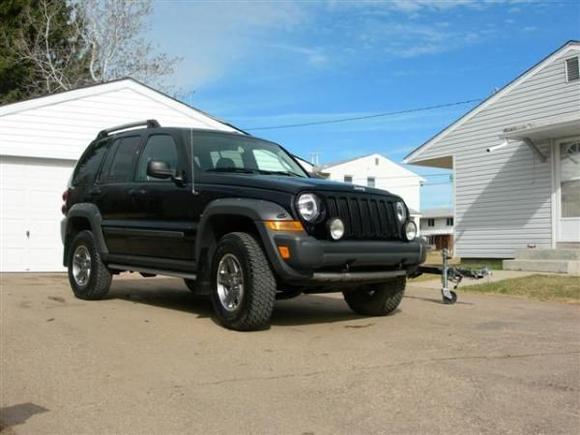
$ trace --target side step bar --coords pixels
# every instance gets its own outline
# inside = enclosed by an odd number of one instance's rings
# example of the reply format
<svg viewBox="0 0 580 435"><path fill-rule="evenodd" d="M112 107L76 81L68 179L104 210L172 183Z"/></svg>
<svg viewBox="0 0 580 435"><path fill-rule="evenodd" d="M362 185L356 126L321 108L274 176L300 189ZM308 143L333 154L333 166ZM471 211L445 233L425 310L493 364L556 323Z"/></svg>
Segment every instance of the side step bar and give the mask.
<svg viewBox="0 0 580 435"><path fill-rule="evenodd" d="M112 264L107 264L108 268L123 271L127 271L158 275L168 276L180 278L184 279L195 280L197 279L197 275L188 273L172 271L162 270L151 268L137 267L128 265Z"/></svg>

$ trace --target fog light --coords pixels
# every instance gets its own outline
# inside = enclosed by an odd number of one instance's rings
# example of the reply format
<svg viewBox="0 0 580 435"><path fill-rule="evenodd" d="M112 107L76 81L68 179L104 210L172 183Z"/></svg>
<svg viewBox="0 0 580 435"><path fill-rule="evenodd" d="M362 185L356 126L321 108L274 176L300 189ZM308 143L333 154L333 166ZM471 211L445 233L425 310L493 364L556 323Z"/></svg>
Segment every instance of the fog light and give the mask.
<svg viewBox="0 0 580 435"><path fill-rule="evenodd" d="M342 220L338 218L334 218L329 221L329 229L330 235L333 240L338 240L342 238L344 234L345 230L344 224Z"/></svg>
<svg viewBox="0 0 580 435"><path fill-rule="evenodd" d="M408 241L410 241L414 240L417 236L417 228L416 224L412 221L407 221L404 227L405 232L405 236Z"/></svg>

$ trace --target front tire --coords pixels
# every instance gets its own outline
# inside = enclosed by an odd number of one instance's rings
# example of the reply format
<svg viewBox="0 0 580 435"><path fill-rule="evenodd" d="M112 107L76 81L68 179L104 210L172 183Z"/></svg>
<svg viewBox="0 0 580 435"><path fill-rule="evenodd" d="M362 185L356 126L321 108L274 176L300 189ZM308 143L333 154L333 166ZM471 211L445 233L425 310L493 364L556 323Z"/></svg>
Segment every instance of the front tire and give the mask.
<svg viewBox="0 0 580 435"><path fill-rule="evenodd" d="M399 305L403 298L406 282L406 276L394 278L388 282L368 285L355 291L343 292L344 299L349 306L355 313L368 316L384 316L393 312Z"/></svg>
<svg viewBox="0 0 580 435"><path fill-rule="evenodd" d="M219 242L212 263L212 281L211 298L216 315L221 323L228 328L241 331L246 331L262 329L268 326L273 309L276 291L276 282L267 260L262 249L256 240L250 234L239 232L226 234Z"/></svg>
<svg viewBox="0 0 580 435"><path fill-rule="evenodd" d="M70 284L74 294L78 298L86 300L96 300L104 298L107 294L110 288L112 277L111 273L101 259L93 233L87 229L78 233L74 238L70 247L70 253L68 261L68 275Z"/></svg>

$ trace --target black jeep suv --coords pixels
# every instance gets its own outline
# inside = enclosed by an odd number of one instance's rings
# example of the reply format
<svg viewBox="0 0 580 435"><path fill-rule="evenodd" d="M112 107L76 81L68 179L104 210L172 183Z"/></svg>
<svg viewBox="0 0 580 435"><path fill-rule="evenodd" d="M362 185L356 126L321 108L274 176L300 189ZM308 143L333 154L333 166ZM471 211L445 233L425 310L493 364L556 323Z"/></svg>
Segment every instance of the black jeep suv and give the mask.
<svg viewBox="0 0 580 435"><path fill-rule="evenodd" d="M425 245L416 238L416 228L402 199L385 191L311 177L289 153L277 144L244 134L181 128L162 128L154 119L102 131L82 155L73 173L68 189L64 194L62 233L65 264L74 294L81 299L101 299L107 294L113 275L124 271L138 272L145 276L165 275L183 278L187 286L197 294L210 296L217 316L226 327L239 330L253 330L267 326L276 299L293 297L303 293L342 291L347 304L357 313L365 315L385 315L395 310L401 301L407 276L414 274L425 258Z"/></svg>

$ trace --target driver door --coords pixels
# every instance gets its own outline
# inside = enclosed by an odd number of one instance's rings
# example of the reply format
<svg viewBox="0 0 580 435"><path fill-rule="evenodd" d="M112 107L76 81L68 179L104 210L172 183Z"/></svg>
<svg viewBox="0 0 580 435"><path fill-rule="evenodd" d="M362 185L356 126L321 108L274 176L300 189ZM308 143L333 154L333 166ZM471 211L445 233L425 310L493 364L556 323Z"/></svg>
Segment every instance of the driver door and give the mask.
<svg viewBox="0 0 580 435"><path fill-rule="evenodd" d="M154 178L147 175L147 164L153 160L166 162L175 173L185 179L186 175L187 155L181 143L170 133L155 133L148 135L138 160L133 187L129 194L134 212L132 225L133 229L133 245L135 249L135 254L140 256L179 260L193 260L194 254L194 205L195 197L188 183L167 179Z"/></svg>

